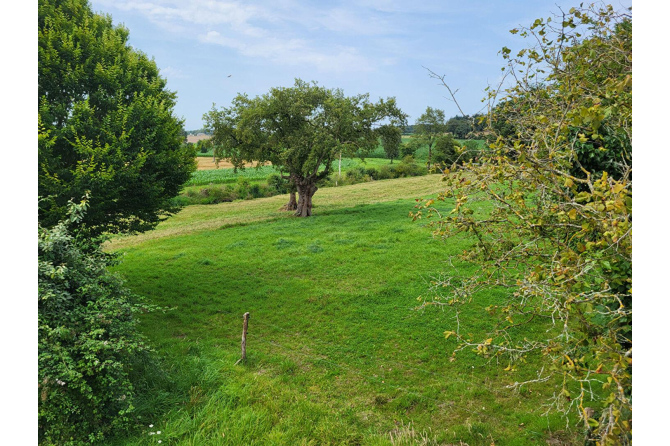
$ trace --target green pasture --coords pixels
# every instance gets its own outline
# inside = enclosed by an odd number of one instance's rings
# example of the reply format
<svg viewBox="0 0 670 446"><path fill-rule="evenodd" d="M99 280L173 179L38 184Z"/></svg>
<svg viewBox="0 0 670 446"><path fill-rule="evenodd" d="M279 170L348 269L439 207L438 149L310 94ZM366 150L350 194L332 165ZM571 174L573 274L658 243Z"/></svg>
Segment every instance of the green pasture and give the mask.
<svg viewBox="0 0 670 446"><path fill-rule="evenodd" d="M138 390L139 427L135 435L114 440L120 445L214 445L494 445L578 444L579 435L566 429L565 420L557 416L543 417L544 405L553 390L547 383L534 385L516 393L505 386L534 376L531 371L508 371L467 350L451 360L452 340L445 340L444 331L455 329L456 321L447 307L417 308L417 298L426 294L431 280L440 274L472 275L472 266L464 263L446 264L447 256L468 249L468 240L444 241L432 238L424 220L413 222L408 216L417 198L434 196L441 188L438 174L320 189L314 197L314 217L298 219L278 210L288 197L282 196L205 206L189 206L148 234L114 239L106 249L123 253L122 262L117 268L133 291L166 310L141 315L140 327L156 350L156 356L136 365L142 377ZM491 322L482 308L500 302L504 291L483 293L458 321L463 332L482 333ZM242 313L251 312L246 363L235 364L239 360Z"/></svg>

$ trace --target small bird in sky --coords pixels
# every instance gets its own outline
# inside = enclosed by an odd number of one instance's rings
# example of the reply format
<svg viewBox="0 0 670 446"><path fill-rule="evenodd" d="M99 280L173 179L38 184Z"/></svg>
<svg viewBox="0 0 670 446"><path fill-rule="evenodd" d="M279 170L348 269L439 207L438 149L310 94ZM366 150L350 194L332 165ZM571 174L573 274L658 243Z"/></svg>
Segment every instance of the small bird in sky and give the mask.
<svg viewBox="0 0 670 446"><path fill-rule="evenodd" d="M232 77L232 74L231 74L227 76L228 78Z"/></svg>

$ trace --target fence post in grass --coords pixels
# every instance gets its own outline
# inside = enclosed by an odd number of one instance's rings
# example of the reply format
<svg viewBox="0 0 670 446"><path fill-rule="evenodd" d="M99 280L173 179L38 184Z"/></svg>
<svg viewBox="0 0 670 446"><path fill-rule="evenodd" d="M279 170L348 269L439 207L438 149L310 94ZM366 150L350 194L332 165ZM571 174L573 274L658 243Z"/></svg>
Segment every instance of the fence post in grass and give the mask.
<svg viewBox="0 0 670 446"><path fill-rule="evenodd" d="M243 316L243 328L241 346L241 358L235 363L237 364L241 362L246 362L246 338L248 326L248 321L250 316L250 312L246 312Z"/></svg>

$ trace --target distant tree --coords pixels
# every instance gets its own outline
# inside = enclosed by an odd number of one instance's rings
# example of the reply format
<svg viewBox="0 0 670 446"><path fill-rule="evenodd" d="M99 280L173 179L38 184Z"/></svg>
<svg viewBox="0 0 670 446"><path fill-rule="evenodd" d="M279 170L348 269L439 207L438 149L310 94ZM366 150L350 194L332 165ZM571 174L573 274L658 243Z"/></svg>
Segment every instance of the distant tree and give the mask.
<svg viewBox="0 0 670 446"><path fill-rule="evenodd" d="M205 153L213 149L213 144L211 139L201 139L196 143L196 147L197 151L201 153Z"/></svg>
<svg viewBox="0 0 670 446"><path fill-rule="evenodd" d="M415 123L414 128L415 132L413 140L418 146L428 146L428 151L427 166L429 170L432 162L432 152L434 145L438 138L446 133L447 129L444 111L427 107L426 111L423 113Z"/></svg>
<svg viewBox="0 0 670 446"><path fill-rule="evenodd" d="M472 116L468 115L458 115L450 118L446 123L447 131L453 134L456 139L468 139L485 129L485 124L480 118L484 116L480 114L476 114Z"/></svg>
<svg viewBox="0 0 670 446"><path fill-rule="evenodd" d="M391 126L383 126L380 130L382 145L386 155L391 161L392 165L394 159L398 157L400 153L400 148L402 141L402 133L400 128Z"/></svg>
<svg viewBox="0 0 670 446"><path fill-rule="evenodd" d="M352 156L358 151L364 155L375 149L383 130L391 126L400 127L405 125L406 116L397 107L394 98L371 103L368 95L346 97L340 89L331 90L297 79L292 88L272 88L267 94L251 99L244 95L237 95L231 107L218 110L214 108L203 117L207 128L212 131L216 158L229 158L236 168L243 168L246 162L272 163L289 182L289 186L297 191L298 199L294 207L295 194L291 194L292 199L286 207L295 210L295 215L304 217L312 215L312 198L318 188L316 184L330 174L333 162L340 153Z"/></svg>
<svg viewBox="0 0 670 446"><path fill-rule="evenodd" d="M78 199L90 190L90 207L80 225L92 235L104 232L123 233L142 231L152 228L163 218L179 209L172 201L195 168L194 149L184 143L183 123L173 115L176 94L166 90L166 80L160 77L156 63L127 44L128 30L120 26L113 26L111 17L93 13L87 0L40 0L38 8L38 161L38 194L45 199L39 203L39 221L43 227L53 227L66 216L68 202L72 197Z"/></svg>
<svg viewBox="0 0 670 446"><path fill-rule="evenodd" d="M473 131L472 118L468 116L454 116L447 121L446 126L447 131L453 134L457 138L461 139L465 139L468 134Z"/></svg>

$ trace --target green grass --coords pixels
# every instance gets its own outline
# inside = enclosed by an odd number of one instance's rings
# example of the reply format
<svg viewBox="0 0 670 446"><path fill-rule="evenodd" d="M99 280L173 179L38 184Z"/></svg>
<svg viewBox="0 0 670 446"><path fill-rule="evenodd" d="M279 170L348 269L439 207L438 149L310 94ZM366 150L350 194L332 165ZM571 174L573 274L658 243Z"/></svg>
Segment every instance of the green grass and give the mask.
<svg viewBox="0 0 670 446"><path fill-rule="evenodd" d="M133 436L119 439L116 444L163 444L198 445L419 444L524 445L544 444L548 439L576 440L577 435L566 432L564 419L539 415L551 389L538 385L530 392L514 393L503 386L531 375L505 371L466 351L452 363L449 350L455 346L442 333L455 325L440 308L417 311L417 297L426 293L431 277L446 270L446 256L469 248L466 239L445 243L431 238L424 222L413 222L406 216L415 204L414 198L431 196L441 189L437 175L320 189L314 197L314 217L306 219L293 218L277 210L287 197L280 196L239 203L189 207L148 234L115 239L108 248L125 253L117 269L136 293L147 297L150 302L175 309L142 315L141 327L156 348L158 359L146 358L138 403L143 428ZM480 332L491 322L481 309L502 299L500 291L478 295L477 304L461 317L461 330ZM238 365L242 313L251 312L248 340L248 363ZM460 274L472 274L472 265L455 264Z"/></svg>

